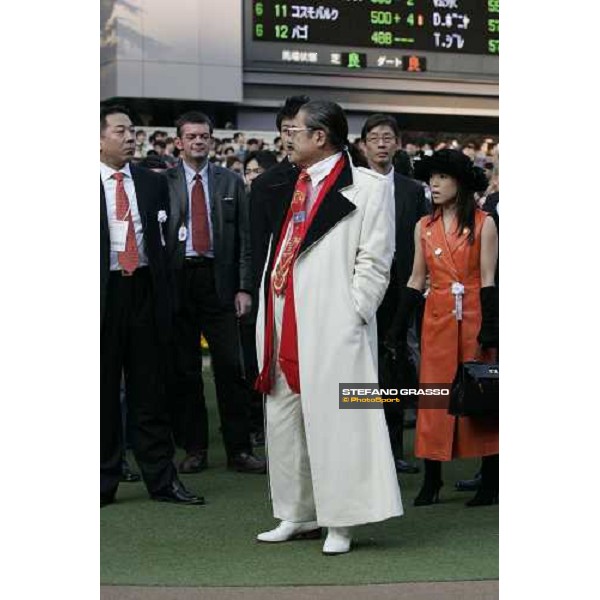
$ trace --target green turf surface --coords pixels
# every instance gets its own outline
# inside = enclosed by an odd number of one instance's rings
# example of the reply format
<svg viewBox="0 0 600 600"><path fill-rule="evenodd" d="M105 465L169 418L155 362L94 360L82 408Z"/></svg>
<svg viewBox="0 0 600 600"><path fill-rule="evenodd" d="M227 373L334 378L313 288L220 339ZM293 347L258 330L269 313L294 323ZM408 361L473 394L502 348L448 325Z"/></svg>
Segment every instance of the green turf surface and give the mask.
<svg viewBox="0 0 600 600"><path fill-rule="evenodd" d="M399 475L405 515L382 523L355 528L353 552L330 558L321 554L322 541L306 541L269 545L254 542L256 534L277 525L271 514L266 476L227 472L214 403L214 388L210 376L205 378L210 411L211 444L208 470L198 475L181 476L187 487L207 497L206 506L178 506L150 501L142 484L120 484L116 504L101 509L101 580L103 584L118 584L180 586L238 586L385 583L391 582L498 579L498 506L467 509L463 504L472 495L453 491L455 479L472 476L479 461L457 461L444 465L445 486L441 492L441 504L414 509L412 502L420 486L421 475ZM408 432L407 447L412 449L412 432Z"/></svg>

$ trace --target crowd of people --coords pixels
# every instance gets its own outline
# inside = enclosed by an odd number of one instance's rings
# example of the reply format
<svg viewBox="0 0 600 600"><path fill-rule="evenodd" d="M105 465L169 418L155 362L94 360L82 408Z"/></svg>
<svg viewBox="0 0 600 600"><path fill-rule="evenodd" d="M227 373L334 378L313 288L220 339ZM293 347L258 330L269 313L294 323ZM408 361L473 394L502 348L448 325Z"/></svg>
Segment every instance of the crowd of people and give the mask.
<svg viewBox="0 0 600 600"><path fill-rule="evenodd" d="M494 152L498 141L490 137L462 135L458 136L444 134L430 135L402 134L394 159L394 167L396 171L410 177L414 177L414 165L423 158L432 155L434 151L445 149L459 150L469 157L475 165L485 170L487 178L491 178L494 165ZM273 164L272 158L279 163L287 157L282 135L276 135L271 143L261 138L247 137L247 133L238 131L229 138L212 137L210 147L208 161L226 168L244 176L246 158L259 151L269 165ZM181 152L175 145L175 139L163 130L156 130L148 136L145 129L137 129L136 134L135 160L158 155L168 167L176 166ZM369 166L363 148L363 143L360 137L350 142L354 162L360 166ZM248 184L248 174L245 178ZM252 178L252 169L249 173Z"/></svg>
<svg viewBox="0 0 600 600"><path fill-rule="evenodd" d="M177 473L199 473L209 465L208 426L200 348L201 335L208 341L227 467L241 473L268 475L276 527L256 537L267 544L318 536L327 527L324 554L342 554L351 550L352 527L404 514L397 473L417 474L421 468L405 459L403 435L408 409L401 403L384 404L384 410L341 409L338 385L369 382L386 387L452 384L459 363L473 359L498 360L498 149L491 139L459 145L458 140L404 142L394 117L375 113L365 121L359 140L349 143L347 118L338 104L293 95L282 105L275 122L278 133L273 150L239 132L229 140L215 140L212 120L200 111L187 112L176 119L176 137L136 130L126 109L116 106L101 107L101 507L114 503L119 482L132 477L123 462L126 435L152 500L202 505L204 498L184 488ZM487 506L498 501L498 418L455 417L441 407L417 406L414 457L424 459L424 480L414 506L432 505L440 500L442 462L461 457L482 457L481 471L475 479L458 483L458 488L477 492L467 506ZM186 452L178 466L173 461L176 444ZM264 441L268 450L268 462L255 451ZM131 425L123 432L123 404Z"/></svg>

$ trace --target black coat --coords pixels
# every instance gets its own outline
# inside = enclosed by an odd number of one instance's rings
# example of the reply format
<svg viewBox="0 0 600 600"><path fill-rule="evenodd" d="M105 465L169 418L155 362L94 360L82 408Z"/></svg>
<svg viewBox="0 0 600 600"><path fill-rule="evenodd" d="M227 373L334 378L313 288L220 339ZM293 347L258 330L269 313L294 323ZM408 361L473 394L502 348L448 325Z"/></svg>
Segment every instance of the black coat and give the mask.
<svg viewBox="0 0 600 600"><path fill-rule="evenodd" d="M379 340L383 341L384 336L388 329L398 304L400 289L405 286L412 272L415 251L414 242L415 227L419 220L428 213L424 189L421 183L395 172L394 179L395 213L395 236L396 246L389 285L377 315Z"/></svg>
<svg viewBox="0 0 600 600"><path fill-rule="evenodd" d="M487 197L482 208L484 211L491 215L494 221L499 235L499 214L497 210L497 207L499 203L499 192L495 192L487 196ZM499 259L496 266L495 279L495 283L496 287L499 287Z"/></svg>
<svg viewBox="0 0 600 600"><path fill-rule="evenodd" d="M254 284L252 275L249 214L248 204L242 179L230 170L208 163L208 182L213 238L215 286L219 298L224 307L233 308L235 294L240 291L252 292ZM184 167L181 163L176 169L167 170L166 175L169 187L171 212L167 234L167 248L171 267L176 270L182 268L185 257L186 241L179 241L178 232L180 227L188 223L189 203Z"/></svg>
<svg viewBox="0 0 600 600"><path fill-rule="evenodd" d="M171 332L173 307L172 300L172 279L168 269L166 251L161 240L158 212L162 210L169 216L169 199L167 183L165 177L150 170L129 164L135 189L138 208L142 223L146 254L151 275L153 296L158 334L162 341L167 340ZM106 297L110 268L110 237L104 188L101 181L100 190L100 321L102 327L106 306ZM162 226L165 233L168 221Z"/></svg>
<svg viewBox="0 0 600 600"><path fill-rule="evenodd" d="M258 177L252 183L249 202L250 206L251 237L252 243L252 267L256 289L260 286L263 271L267 255L271 235L278 233L278 228L281 224L282 215L287 211L290 189L290 185L293 188L300 171L286 159L281 162Z"/></svg>

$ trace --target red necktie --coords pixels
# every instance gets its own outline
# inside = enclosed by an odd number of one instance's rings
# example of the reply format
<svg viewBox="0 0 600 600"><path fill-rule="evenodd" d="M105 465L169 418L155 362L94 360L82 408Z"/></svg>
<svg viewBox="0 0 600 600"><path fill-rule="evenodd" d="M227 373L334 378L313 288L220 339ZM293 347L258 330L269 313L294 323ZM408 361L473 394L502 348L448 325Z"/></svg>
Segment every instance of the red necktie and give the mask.
<svg viewBox="0 0 600 600"><path fill-rule="evenodd" d="M303 238L303 233L307 217L306 210L306 203L310 178L306 170L302 170L296 184L291 205L293 226L292 233L286 244L273 276L273 288L278 297L284 294L288 283L290 268L293 262L299 246Z"/></svg>
<svg viewBox="0 0 600 600"><path fill-rule="evenodd" d="M207 253L210 249L210 234L207 209L201 174L197 173L194 178L195 180L191 194L191 215L192 245L194 250L199 254Z"/></svg>
<svg viewBox="0 0 600 600"><path fill-rule="evenodd" d="M118 261L122 268L125 274L131 275L139 264L139 257L129 200L126 193L123 181L125 175L120 172L115 172L112 177L116 180L116 216L118 221L127 221L128 225L125 250L122 252L118 252Z"/></svg>

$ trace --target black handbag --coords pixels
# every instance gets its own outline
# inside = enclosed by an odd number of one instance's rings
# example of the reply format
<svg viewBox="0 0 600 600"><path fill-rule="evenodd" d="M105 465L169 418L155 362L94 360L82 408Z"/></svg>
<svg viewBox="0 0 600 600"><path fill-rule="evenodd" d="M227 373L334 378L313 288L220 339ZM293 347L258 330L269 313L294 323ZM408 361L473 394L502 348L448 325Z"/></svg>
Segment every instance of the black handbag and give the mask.
<svg viewBox="0 0 600 600"><path fill-rule="evenodd" d="M448 413L455 416L472 417L497 417L499 413L499 364L490 363L484 363L477 361L470 361L459 364L451 390L451 395Z"/></svg>

